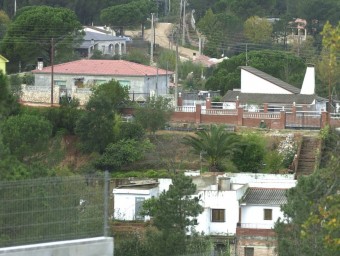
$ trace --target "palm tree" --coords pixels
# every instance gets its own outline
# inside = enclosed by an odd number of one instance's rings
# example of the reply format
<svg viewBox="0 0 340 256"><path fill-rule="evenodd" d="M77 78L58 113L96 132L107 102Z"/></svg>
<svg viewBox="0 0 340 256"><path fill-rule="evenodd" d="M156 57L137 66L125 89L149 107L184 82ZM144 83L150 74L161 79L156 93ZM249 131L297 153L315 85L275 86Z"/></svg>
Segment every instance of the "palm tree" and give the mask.
<svg viewBox="0 0 340 256"><path fill-rule="evenodd" d="M189 136L185 137L183 143L192 147L194 153L198 154L209 162L209 171L221 170L223 160L227 159L231 159L233 152L237 149L236 144L239 140L237 134L226 131L224 127L222 126L211 125L209 130L207 132L206 130L198 131L195 136Z"/></svg>

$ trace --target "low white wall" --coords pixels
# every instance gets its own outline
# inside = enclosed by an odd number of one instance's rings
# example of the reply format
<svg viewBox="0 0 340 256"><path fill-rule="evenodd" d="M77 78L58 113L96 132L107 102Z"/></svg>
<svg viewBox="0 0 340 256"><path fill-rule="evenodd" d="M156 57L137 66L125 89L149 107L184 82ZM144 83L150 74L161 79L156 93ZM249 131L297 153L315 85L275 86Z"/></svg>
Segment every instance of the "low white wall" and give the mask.
<svg viewBox="0 0 340 256"><path fill-rule="evenodd" d="M0 255L3 256L81 256L113 256L114 244L112 237L99 237L95 238L63 241L46 243L18 246L12 247L0 248Z"/></svg>

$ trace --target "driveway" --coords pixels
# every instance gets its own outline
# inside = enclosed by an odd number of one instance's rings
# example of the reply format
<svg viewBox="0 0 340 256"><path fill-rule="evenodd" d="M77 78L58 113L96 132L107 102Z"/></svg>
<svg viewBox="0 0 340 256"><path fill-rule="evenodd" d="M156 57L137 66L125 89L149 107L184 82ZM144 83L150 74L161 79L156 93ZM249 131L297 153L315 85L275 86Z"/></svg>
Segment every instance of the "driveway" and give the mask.
<svg viewBox="0 0 340 256"><path fill-rule="evenodd" d="M156 23L155 26L155 44L157 44L164 48L167 48L175 51L176 50L176 46L175 44L171 42L172 34L174 25L171 23ZM192 59L193 57L193 52L194 54L195 52L198 57L198 50L194 50L180 46L181 42L181 40L179 40L179 45L178 49L181 59ZM125 35L133 37L137 37L141 32L140 30L138 31L125 31ZM147 41L151 42L152 37L151 36L151 29L147 29L145 30L145 34L144 36Z"/></svg>

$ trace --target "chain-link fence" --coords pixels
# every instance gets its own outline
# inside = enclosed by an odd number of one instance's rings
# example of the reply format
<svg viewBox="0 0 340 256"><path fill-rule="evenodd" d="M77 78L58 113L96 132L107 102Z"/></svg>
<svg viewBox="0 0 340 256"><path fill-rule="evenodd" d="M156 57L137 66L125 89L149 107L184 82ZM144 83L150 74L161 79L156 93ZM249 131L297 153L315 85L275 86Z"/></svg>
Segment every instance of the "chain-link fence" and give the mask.
<svg viewBox="0 0 340 256"><path fill-rule="evenodd" d="M59 177L35 179L29 180L0 182L0 247L64 240L95 237L100 236L107 235L108 205L108 175L105 175L106 178L102 177L98 178L88 178L80 176L74 177Z"/></svg>

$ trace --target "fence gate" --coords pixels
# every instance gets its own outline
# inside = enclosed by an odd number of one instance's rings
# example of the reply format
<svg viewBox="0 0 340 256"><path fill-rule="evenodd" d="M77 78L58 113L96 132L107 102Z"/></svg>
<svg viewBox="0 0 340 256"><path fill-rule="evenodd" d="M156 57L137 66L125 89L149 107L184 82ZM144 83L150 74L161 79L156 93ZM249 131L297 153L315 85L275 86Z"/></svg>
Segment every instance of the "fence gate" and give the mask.
<svg viewBox="0 0 340 256"><path fill-rule="evenodd" d="M296 113L290 112L286 112L286 122L285 126L286 128L299 129L321 129L321 115L319 112L297 111Z"/></svg>

